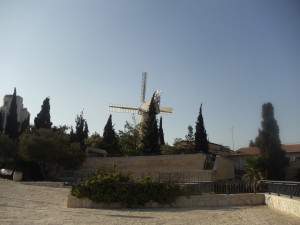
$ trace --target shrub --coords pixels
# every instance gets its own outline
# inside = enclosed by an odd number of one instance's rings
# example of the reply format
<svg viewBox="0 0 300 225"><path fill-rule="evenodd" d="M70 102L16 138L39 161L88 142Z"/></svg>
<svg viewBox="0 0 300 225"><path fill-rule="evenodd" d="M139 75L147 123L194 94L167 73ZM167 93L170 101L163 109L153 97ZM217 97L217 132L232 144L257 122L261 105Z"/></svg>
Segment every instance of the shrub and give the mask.
<svg viewBox="0 0 300 225"><path fill-rule="evenodd" d="M71 195L75 196L79 198L83 197L87 197L91 200L96 202L113 203L117 202L120 203L125 204L129 207L142 206L146 203L152 200L161 204L168 204L174 202L177 197L186 193L185 188L177 184L173 184L158 182L156 182L152 179L148 177L143 179L133 180L131 178L131 174L129 173L124 174L117 171L115 167L109 170L103 169L97 170L94 175L78 185L71 191Z"/></svg>

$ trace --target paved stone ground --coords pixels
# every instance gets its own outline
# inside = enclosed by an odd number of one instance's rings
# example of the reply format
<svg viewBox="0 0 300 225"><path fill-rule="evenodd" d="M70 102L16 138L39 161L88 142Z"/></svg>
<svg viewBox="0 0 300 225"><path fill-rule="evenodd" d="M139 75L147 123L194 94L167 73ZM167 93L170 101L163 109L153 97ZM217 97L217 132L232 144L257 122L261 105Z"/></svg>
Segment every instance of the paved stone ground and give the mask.
<svg viewBox="0 0 300 225"><path fill-rule="evenodd" d="M201 208L151 209L120 209L116 210L98 209L82 209L66 208L66 202L69 189L65 188L55 188L26 185L7 180L0 179L0 225L15 224L13 225L24 224L63 225L96 224L120 224L124 225L141 224L194 224L240 224L257 224L261 225L265 224L282 225L291 224L300 225L300 218L286 214L276 210L271 209L266 206L244 207Z"/></svg>

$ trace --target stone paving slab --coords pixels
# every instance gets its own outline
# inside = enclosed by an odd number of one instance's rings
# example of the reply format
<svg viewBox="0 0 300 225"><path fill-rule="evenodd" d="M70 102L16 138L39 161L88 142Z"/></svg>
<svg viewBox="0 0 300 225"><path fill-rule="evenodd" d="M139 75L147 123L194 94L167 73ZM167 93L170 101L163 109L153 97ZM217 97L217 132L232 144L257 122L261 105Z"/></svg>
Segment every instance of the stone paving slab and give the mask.
<svg viewBox="0 0 300 225"><path fill-rule="evenodd" d="M204 225L213 224L255 224L260 225L267 224L280 225L285 224L296 225L300 225L300 218L263 206L247 207L229 207L207 208L188 208L156 209L119 209L115 210L105 209L89 209L67 208L66 205L69 189L65 188L58 188L27 185L8 180L0 179L0 225L43 224L55 225L108 224L120 224L124 225L141 224L206 224Z"/></svg>

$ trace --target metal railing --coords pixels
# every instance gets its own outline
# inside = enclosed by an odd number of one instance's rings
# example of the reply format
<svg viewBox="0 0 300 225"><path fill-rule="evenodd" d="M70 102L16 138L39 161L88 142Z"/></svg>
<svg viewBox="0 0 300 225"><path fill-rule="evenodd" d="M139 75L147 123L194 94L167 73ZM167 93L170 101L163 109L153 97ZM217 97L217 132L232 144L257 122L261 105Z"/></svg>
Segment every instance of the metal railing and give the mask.
<svg viewBox="0 0 300 225"><path fill-rule="evenodd" d="M287 195L291 198L296 197L300 197L300 182L283 181L265 180L260 181L266 185L267 185L267 191L269 194L274 193L276 193L278 196L283 195Z"/></svg>
<svg viewBox="0 0 300 225"><path fill-rule="evenodd" d="M187 191L190 195L196 195L208 193L215 194L233 194L250 193L254 193L263 192L264 190L262 187L255 182L241 181L216 181L214 182L203 182L191 183L187 183L181 184L186 187Z"/></svg>

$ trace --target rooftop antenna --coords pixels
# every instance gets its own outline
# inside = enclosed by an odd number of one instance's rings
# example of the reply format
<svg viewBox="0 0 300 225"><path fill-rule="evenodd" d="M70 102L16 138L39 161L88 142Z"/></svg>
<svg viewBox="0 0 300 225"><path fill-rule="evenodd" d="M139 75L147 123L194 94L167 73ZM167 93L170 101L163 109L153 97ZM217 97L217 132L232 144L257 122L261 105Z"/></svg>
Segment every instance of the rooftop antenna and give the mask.
<svg viewBox="0 0 300 225"><path fill-rule="evenodd" d="M234 137L233 133L234 127L232 125L232 137L233 149L232 149L234 152Z"/></svg>
<svg viewBox="0 0 300 225"><path fill-rule="evenodd" d="M146 88L147 80L147 72L143 72L142 74L142 78L141 91L141 102L144 103L145 101Z"/></svg>

